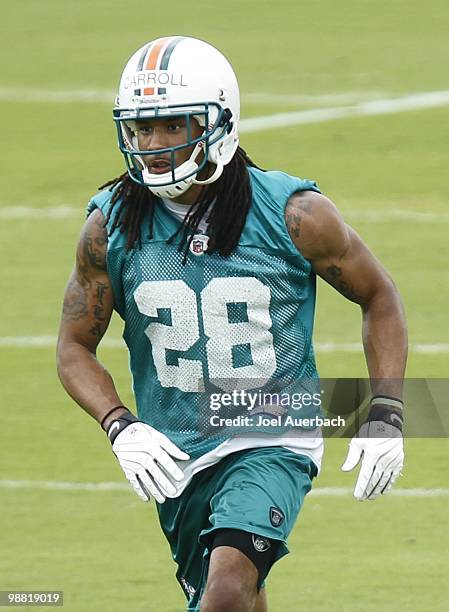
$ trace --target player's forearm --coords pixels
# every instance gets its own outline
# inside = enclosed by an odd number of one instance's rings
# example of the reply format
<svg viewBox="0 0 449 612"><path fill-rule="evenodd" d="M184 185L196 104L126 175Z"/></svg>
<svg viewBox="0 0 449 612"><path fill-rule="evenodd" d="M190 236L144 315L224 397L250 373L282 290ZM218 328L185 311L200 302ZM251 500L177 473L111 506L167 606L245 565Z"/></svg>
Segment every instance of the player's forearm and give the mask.
<svg viewBox="0 0 449 612"><path fill-rule="evenodd" d="M376 293L367 305L363 306L363 341L366 359L372 386L373 395L387 395L402 398L402 382L405 371L407 356L407 329L404 309L399 294L392 283Z"/></svg>
<svg viewBox="0 0 449 612"><path fill-rule="evenodd" d="M112 378L105 368L100 364L93 353L83 346L75 343L67 343L58 347L57 358L58 375L68 394L87 412L99 422L113 407L123 405L115 388ZM119 412L113 414L117 416Z"/></svg>

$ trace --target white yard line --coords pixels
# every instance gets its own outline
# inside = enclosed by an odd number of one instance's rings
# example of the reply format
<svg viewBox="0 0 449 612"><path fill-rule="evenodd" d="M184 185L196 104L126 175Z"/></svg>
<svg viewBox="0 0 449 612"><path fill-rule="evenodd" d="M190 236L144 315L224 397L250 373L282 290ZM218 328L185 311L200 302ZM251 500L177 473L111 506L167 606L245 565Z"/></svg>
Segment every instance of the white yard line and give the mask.
<svg viewBox="0 0 449 612"><path fill-rule="evenodd" d="M328 353L336 353L340 352L345 353L357 353L362 352L363 348L361 343L322 343L318 342L313 344L317 352ZM409 345L409 352L421 354L445 354L449 353L449 343L428 344L422 343L413 343Z"/></svg>
<svg viewBox="0 0 449 612"><path fill-rule="evenodd" d="M428 489L418 488L402 489L398 488L390 491L388 495L400 497L444 497L449 496L449 489L441 488ZM317 487L312 490L311 494L315 496L347 496L352 494L353 490L352 488L324 487L323 488Z"/></svg>
<svg viewBox="0 0 449 612"><path fill-rule="evenodd" d="M44 335L42 336L6 336L0 337L0 348L53 348L56 344L56 336ZM315 342L314 346L317 352L328 353L357 353L362 352L362 343L349 343ZM412 343L409 347L410 353L425 354L449 354L449 343ZM109 338L105 337L102 341L100 346L107 348L126 348L123 340L116 338Z"/></svg>
<svg viewBox="0 0 449 612"><path fill-rule="evenodd" d="M131 488L127 483L111 482L100 482L96 483L80 482L58 481L18 480L12 480L4 479L0 481L0 488L8 489L31 490L29 489L63 491L92 491L96 492L113 491L122 491L131 492ZM391 491L388 495L399 497L411 497L415 498L424 497L445 497L449 496L449 489L441 488L432 488L428 489L420 488L400 489L398 488ZM316 496L323 496L338 497L352 495L353 488L325 487L318 487L312 490L311 495Z"/></svg>
<svg viewBox="0 0 449 612"><path fill-rule="evenodd" d="M244 119L241 122L240 133L247 133L256 132L295 125L313 124L354 117L369 116L374 116L440 107L449 105L449 90L412 94L395 98L388 98L368 101L353 105L329 108L315 109L275 114Z"/></svg>
<svg viewBox="0 0 449 612"><path fill-rule="evenodd" d="M0 87L0 101L13 102L19 102L24 101L38 103L106 103L113 104L117 91L102 89L83 89L65 90L7 87ZM283 94L267 92L255 92L241 93L242 104L247 103L271 105L315 105L320 106L332 104L352 104L364 100L384 98L389 97L388 93L376 91L353 91L314 95L300 94Z"/></svg>
<svg viewBox="0 0 449 612"><path fill-rule="evenodd" d="M352 104L363 101L377 99L383 99L392 97L386 92L374 91L354 92L344 92L314 95L300 94L284 94L265 92L241 93L241 99L243 104L248 103L274 105L305 105L326 106L338 104Z"/></svg>
<svg viewBox="0 0 449 612"><path fill-rule="evenodd" d="M338 100L349 105L324 108L318 108L242 119L240 125L240 133L259 132L265 130L296 125L320 123L344 118L366 116L372 116L441 107L449 105L449 90L427 92L416 92L401 96L376 98L366 101L357 102L356 94L344 93L327 95L328 101ZM59 103L82 102L106 102L112 105L115 95L114 91L100 90L47 90L11 88L3 87L0 91L0 100L12 102L52 102ZM261 99L279 99L291 100L296 98L290 95L278 97L274 94L261 92L245 95L256 100L258 95ZM323 96L318 96L314 99L323 102ZM315 97L306 96L309 102ZM305 97L299 96L298 100Z"/></svg>
<svg viewBox="0 0 449 612"><path fill-rule="evenodd" d="M341 213L344 218L349 221L383 222L396 221L400 221L422 223L449 223L449 213L445 212L414 211L410 211L399 209L391 209L383 211L381 210L376 211L364 210L342 210Z"/></svg>
<svg viewBox="0 0 449 612"><path fill-rule="evenodd" d="M77 103L81 102L94 103L100 102L113 104L117 93L111 90L80 89L70 90L60 90L31 88L27 89L11 87L0 87L0 101L10 102L43 103Z"/></svg>
<svg viewBox="0 0 449 612"><path fill-rule="evenodd" d="M445 212L417 211L410 211L399 209L380 210L376 211L370 210L348 210L341 211L344 218L348 221L356 221L380 223L392 221L401 221L415 223L426 223L430 224L435 223L449 223L449 213ZM36 207L21 205L4 206L0 204L0 219L7 220L25 219L40 220L38 219L47 220L52 219L56 220L74 217L83 218L85 214L85 208L81 205L78 207L66 205L47 207Z"/></svg>
<svg viewBox="0 0 449 612"><path fill-rule="evenodd" d="M56 481L14 480L9 480L5 479L0 481L0 488L9 489L29 489L75 491L79 490L84 491L101 491L130 490L130 486L125 483L105 482L92 483L80 482Z"/></svg>
<svg viewBox="0 0 449 612"><path fill-rule="evenodd" d="M45 335L41 336L6 336L0 337L0 348L40 348L55 347L57 339L56 336ZM120 339L109 338L105 337L101 342L101 346L108 348L124 348L125 346L124 341Z"/></svg>
<svg viewBox="0 0 449 612"><path fill-rule="evenodd" d="M49 207L35 207L23 205L16 205L10 206L0 205L0 219L8 220L25 219L31 219L35 220L44 219L65 219L69 217L77 216L82 217L85 213L85 207L83 210L83 206L76 207L64 205Z"/></svg>

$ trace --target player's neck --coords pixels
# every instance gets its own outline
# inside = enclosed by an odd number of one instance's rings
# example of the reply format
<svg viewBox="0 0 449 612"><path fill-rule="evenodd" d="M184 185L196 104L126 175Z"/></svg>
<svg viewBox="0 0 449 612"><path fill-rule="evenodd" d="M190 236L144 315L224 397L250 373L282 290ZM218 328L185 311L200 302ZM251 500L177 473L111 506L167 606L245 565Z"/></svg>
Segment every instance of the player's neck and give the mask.
<svg viewBox="0 0 449 612"><path fill-rule="evenodd" d="M202 191L203 187L202 185L192 184L186 192L179 196L175 198L171 199L172 202L189 207L196 203L198 200Z"/></svg>
<svg viewBox="0 0 449 612"><path fill-rule="evenodd" d="M198 202L202 192L205 187L203 184L198 184L192 183L186 192L172 200L175 203L187 206L191 206ZM209 177L212 173L212 169L211 164L207 163L205 167L198 174L198 180L204 180Z"/></svg>

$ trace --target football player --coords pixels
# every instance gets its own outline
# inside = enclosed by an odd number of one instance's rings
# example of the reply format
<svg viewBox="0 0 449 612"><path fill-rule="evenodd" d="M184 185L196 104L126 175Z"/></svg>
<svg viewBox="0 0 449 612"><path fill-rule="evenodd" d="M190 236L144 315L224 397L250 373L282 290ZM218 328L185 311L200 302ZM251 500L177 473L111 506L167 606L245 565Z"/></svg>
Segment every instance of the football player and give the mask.
<svg viewBox="0 0 449 612"><path fill-rule="evenodd" d="M232 66L218 50L203 41L183 36L171 36L151 41L134 53L124 68L113 115L127 172L109 182L92 198L77 250L76 265L66 289L58 346L58 372L67 393L101 425L129 482L143 501L155 499L161 525L178 567L177 577L185 592L189 611L263 612L267 609L264 582L273 564L288 552L286 541L319 468L323 450L322 436L316 429L300 431L246 431L212 427L204 396L273 388L273 381L318 381L312 339L317 274L349 300L360 305L363 319L363 343L373 390L371 411L360 433L352 441L343 469L351 470L362 460L354 494L358 500L373 499L389 491L403 463L401 380L404 374L407 348L406 327L401 300L391 278L354 231L345 224L333 203L319 191L316 183L280 172L260 170L239 145L239 88ZM96 350L109 325L113 309L123 318L138 415L124 406L109 374L96 358ZM274 414L279 406L261 406L257 410Z"/></svg>

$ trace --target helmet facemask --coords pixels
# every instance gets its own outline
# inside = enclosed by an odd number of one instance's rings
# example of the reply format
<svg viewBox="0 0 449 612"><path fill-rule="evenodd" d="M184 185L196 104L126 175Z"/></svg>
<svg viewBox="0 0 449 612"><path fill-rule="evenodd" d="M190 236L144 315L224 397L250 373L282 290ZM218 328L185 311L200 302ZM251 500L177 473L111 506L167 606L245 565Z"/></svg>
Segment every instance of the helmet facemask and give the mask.
<svg viewBox="0 0 449 612"><path fill-rule="evenodd" d="M211 162L211 147L224 138L232 129L232 111L225 109L215 102L206 102L187 108L183 105L161 106L146 105L133 108L114 108L113 115L117 130L120 150L124 155L129 175L135 182L149 188L156 196L174 198L183 194L193 184L208 184L217 180L223 171L223 163L220 155L214 155ZM171 119L178 117L186 118L187 141L176 146L148 151L139 149L136 134L137 122L153 118L162 119ZM150 173L144 159L151 156L156 157L166 153L170 154L170 169L167 173L158 174ZM176 152L193 147L192 152L187 160L176 166ZM205 168L209 162L215 163L215 171L208 177L201 180L196 177ZM205 130L195 139L192 134L191 120L195 120Z"/></svg>

